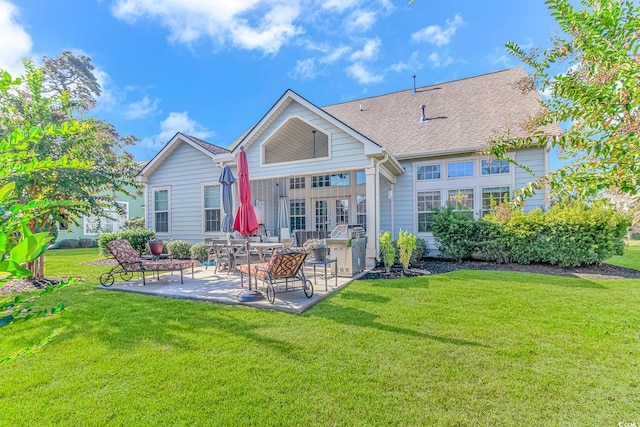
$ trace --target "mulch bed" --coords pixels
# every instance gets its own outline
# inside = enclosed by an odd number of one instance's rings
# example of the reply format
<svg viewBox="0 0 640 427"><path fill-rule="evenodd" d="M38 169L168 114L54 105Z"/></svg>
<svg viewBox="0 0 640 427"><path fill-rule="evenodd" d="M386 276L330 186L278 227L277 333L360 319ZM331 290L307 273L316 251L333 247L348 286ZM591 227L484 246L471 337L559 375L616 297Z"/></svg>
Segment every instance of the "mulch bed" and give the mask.
<svg viewBox="0 0 640 427"><path fill-rule="evenodd" d="M420 276L426 274L442 274L462 269L473 270L484 270L514 272L520 272L592 279L635 279L640 278L640 271L606 264L577 267L560 267L547 264L532 264L528 265L512 264L501 264L492 262L473 260L459 262L428 258L417 264L411 264L409 273L403 273L402 268L398 266L393 267L391 273L387 274L383 265L363 275L362 279L369 280Z"/></svg>

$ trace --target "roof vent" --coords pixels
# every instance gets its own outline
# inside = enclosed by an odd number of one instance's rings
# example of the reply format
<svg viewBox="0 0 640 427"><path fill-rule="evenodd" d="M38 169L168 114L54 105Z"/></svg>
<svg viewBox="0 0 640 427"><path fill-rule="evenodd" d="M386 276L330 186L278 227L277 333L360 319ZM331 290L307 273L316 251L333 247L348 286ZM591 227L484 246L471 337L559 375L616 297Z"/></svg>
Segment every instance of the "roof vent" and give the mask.
<svg viewBox="0 0 640 427"><path fill-rule="evenodd" d="M412 94L416 94L416 76L415 74L412 76L413 80L413 89Z"/></svg>
<svg viewBox="0 0 640 427"><path fill-rule="evenodd" d="M363 106L361 103L359 106L359 111L362 112L363 110Z"/></svg>
<svg viewBox="0 0 640 427"><path fill-rule="evenodd" d="M426 105L422 104L424 105L421 105L421 110L422 114L421 118L421 122L425 122L428 121L428 118L426 117L425 112Z"/></svg>

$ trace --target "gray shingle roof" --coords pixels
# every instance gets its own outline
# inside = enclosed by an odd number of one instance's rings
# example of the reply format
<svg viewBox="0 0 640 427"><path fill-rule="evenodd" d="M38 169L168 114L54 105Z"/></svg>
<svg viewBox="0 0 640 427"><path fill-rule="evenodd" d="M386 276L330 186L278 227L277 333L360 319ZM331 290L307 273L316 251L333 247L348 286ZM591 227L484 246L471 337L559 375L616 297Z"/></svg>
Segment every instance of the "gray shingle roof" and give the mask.
<svg viewBox="0 0 640 427"><path fill-rule="evenodd" d="M325 111L375 142L386 148L395 156L408 157L450 151L475 150L485 147L496 133L508 127L514 137L526 136L525 132L519 125L520 120L537 112L540 108L538 93L534 91L525 95L513 85L527 74L521 66L512 69L419 88L412 94L412 89L323 107ZM556 135L562 133L558 125L544 127L545 132ZM426 122L421 122L421 105L425 105Z"/></svg>
<svg viewBox="0 0 640 427"><path fill-rule="evenodd" d="M228 153L231 152L227 149L208 142L187 134L181 133L181 135L203 148L215 155L220 154Z"/></svg>

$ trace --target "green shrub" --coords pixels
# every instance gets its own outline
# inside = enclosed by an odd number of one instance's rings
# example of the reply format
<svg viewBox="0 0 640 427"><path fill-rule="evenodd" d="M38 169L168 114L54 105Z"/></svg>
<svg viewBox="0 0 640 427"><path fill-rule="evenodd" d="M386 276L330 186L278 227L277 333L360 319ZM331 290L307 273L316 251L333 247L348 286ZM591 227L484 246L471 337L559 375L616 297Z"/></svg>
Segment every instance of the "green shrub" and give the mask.
<svg viewBox="0 0 640 427"><path fill-rule="evenodd" d="M474 220L464 211L455 211L452 206L448 206L439 210L435 215L432 229L434 238L443 258L452 259L459 261L466 258L469 258L475 249L475 241L476 241Z"/></svg>
<svg viewBox="0 0 640 427"><path fill-rule="evenodd" d="M153 230L141 229L133 229L135 230L130 230L111 233L106 233L99 236L98 241L99 252L103 255L108 255L107 244L111 241L119 239L125 239L129 241L134 249L140 254L146 251L146 245L148 241L155 238L155 233Z"/></svg>
<svg viewBox="0 0 640 427"><path fill-rule="evenodd" d="M417 237L416 242L416 246L411 256L410 263L414 264L420 261L421 259L426 257L429 251L427 244L425 240Z"/></svg>
<svg viewBox="0 0 640 427"><path fill-rule="evenodd" d="M381 257L385 266L387 273L389 273L392 265L394 264L396 256L396 249L393 243L391 234L388 230L380 235L380 245Z"/></svg>
<svg viewBox="0 0 640 427"><path fill-rule="evenodd" d="M190 259L191 255L190 249L192 245L189 242L177 240L168 242L163 246L165 246L170 257L176 259Z"/></svg>
<svg viewBox="0 0 640 427"><path fill-rule="evenodd" d="M143 217L134 217L125 222L125 223L122 228L122 231L138 229L144 229L145 227L145 221Z"/></svg>
<svg viewBox="0 0 640 427"><path fill-rule="evenodd" d="M403 270L406 272L413 253L416 247L416 236L408 231L404 231L400 230L399 237L397 241L397 245L399 250L399 260L403 267Z"/></svg>
<svg viewBox="0 0 640 427"><path fill-rule="evenodd" d="M597 263L614 255L621 255L624 251L624 239L627 228L631 223L631 216L618 212L609 202L597 201L588 204L575 200L569 202L554 204L547 213L537 209L525 214L518 210L514 210L508 215L501 215L495 212L487 215L477 222L478 250L483 258L499 262L514 262L522 264L541 262L565 267Z"/></svg>
<svg viewBox="0 0 640 427"><path fill-rule="evenodd" d="M80 247L80 242L76 239L65 239L60 241L58 247L61 249L76 249Z"/></svg>
<svg viewBox="0 0 640 427"><path fill-rule="evenodd" d="M84 248L89 248L94 247L96 246L96 242L94 239L88 238L80 238L79 241L79 247Z"/></svg>
<svg viewBox="0 0 640 427"><path fill-rule="evenodd" d="M631 235L631 239L634 240L640 240L640 233L632 233Z"/></svg>
<svg viewBox="0 0 640 427"><path fill-rule="evenodd" d="M200 262L205 262L208 258L208 253L207 248L203 242L193 244L190 249L191 259L196 260Z"/></svg>

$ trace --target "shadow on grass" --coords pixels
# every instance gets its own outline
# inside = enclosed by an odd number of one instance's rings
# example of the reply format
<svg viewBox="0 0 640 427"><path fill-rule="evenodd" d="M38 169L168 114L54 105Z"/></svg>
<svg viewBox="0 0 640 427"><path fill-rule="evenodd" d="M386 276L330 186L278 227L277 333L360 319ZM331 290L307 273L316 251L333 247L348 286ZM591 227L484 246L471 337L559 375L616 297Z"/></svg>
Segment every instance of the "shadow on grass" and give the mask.
<svg viewBox="0 0 640 427"><path fill-rule="evenodd" d="M349 292L339 294L340 299L351 300L355 300L364 302L383 303L390 301L390 298L384 296L371 293Z"/></svg>
<svg viewBox="0 0 640 427"><path fill-rule="evenodd" d="M476 342L446 337L419 332L411 329L398 326L387 325L376 321L379 316L357 308L339 306L328 300L322 308L311 313L310 316L315 316L323 318L327 320L351 326L358 327L372 328L377 330L414 337L416 338L427 339L447 344L462 346L487 347L486 345Z"/></svg>
<svg viewBox="0 0 640 427"><path fill-rule="evenodd" d="M192 351L205 351L196 336L201 335L214 336L222 339L226 336L240 338L294 358L298 348L285 341L266 337L258 332L267 324L264 316L273 315L246 308L232 307L208 303L187 301L143 295L122 294L96 292L92 297L91 312L77 313L78 317L84 319L81 326L76 319L68 319L67 335L71 338L80 337L87 334L95 336L114 349L133 349L139 347L144 340ZM231 313L230 310L246 310L246 314L237 312ZM244 348L243 344L237 344L239 348ZM244 315L252 320L242 319Z"/></svg>

